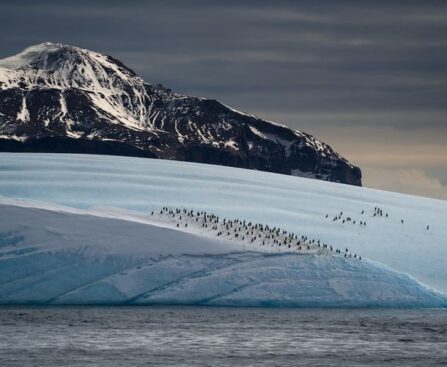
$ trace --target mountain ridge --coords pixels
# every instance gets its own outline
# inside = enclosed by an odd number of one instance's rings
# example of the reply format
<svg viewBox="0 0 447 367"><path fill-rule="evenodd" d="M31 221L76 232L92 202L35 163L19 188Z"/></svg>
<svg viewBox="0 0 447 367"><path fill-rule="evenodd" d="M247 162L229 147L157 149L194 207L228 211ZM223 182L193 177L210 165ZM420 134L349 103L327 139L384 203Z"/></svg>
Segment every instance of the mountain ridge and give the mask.
<svg viewBox="0 0 447 367"><path fill-rule="evenodd" d="M361 171L327 145L308 134L233 109L215 100L178 94L163 86L148 84L131 69L112 57L84 49L59 43L46 43L29 47L17 55L0 60L0 151L57 151L87 153L132 155L224 165L327 180L361 186Z"/></svg>

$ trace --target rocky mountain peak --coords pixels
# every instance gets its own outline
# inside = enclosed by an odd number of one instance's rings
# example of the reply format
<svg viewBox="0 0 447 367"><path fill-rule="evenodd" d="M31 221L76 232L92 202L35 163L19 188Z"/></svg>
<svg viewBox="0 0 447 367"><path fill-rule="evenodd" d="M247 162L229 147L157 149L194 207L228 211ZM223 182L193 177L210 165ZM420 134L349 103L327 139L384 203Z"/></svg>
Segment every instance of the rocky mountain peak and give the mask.
<svg viewBox="0 0 447 367"><path fill-rule="evenodd" d="M166 87L146 83L124 64L110 56L69 45L47 42L26 48L19 54L0 60L0 150L79 152L144 156L233 166L315 178L357 185L361 185L361 172L327 145L308 134L235 110L215 100L186 96L174 93Z"/></svg>

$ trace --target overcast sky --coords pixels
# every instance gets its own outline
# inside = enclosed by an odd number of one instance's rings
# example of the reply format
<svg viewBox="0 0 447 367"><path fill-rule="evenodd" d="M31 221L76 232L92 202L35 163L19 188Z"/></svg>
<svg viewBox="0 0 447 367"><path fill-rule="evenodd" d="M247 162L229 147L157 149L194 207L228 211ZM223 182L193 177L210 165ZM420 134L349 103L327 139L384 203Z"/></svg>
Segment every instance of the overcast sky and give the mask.
<svg viewBox="0 0 447 367"><path fill-rule="evenodd" d="M125 63L150 83L161 83L178 92L217 99L235 108L308 132L325 141L351 161L362 168L365 186L447 199L447 1L251 1L70 1L15 1L0 2L0 58L11 55L30 45L47 41L67 43L112 55Z"/></svg>

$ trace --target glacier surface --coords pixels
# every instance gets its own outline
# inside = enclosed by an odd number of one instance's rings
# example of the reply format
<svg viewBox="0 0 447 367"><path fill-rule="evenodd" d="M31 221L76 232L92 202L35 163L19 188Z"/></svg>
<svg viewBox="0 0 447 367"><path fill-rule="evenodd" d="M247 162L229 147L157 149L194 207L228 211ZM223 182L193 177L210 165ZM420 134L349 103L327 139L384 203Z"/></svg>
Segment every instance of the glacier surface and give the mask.
<svg viewBox="0 0 447 367"><path fill-rule="evenodd" d="M447 293L447 202L443 201L314 180L226 167L171 161L118 157L79 155L1 153L0 158L0 250L0 298L1 302L83 303L184 303L228 305L355 306L440 306L446 303L444 297L432 289ZM308 255L259 251L245 251L235 243L151 222L149 212L166 206L212 211L220 216L255 221L283 228L362 255L362 261L329 255ZM374 216L374 207L380 207L388 216ZM334 220L341 214L352 221Z"/></svg>
<svg viewBox="0 0 447 367"><path fill-rule="evenodd" d="M447 307L446 297L420 284L411 277L370 261L343 257L332 254L299 254L291 252L245 251L236 242L192 233L151 222L143 217L115 211L85 211L49 205L38 206L27 203L1 199L0 207L0 304L166 304L232 306L346 307Z"/></svg>

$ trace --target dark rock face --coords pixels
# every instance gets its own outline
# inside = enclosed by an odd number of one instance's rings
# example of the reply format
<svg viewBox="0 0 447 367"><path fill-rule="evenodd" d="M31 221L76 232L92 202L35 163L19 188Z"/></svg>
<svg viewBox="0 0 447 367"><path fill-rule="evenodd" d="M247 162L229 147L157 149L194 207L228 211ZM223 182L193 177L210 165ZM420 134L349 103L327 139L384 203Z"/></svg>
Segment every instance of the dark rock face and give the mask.
<svg viewBox="0 0 447 367"><path fill-rule="evenodd" d="M23 142L19 142L11 139L0 139L0 152L14 152L63 153L86 154L92 154L113 155L152 158L158 158L152 152L139 149L125 143L108 141L100 141L84 139L75 139L63 137L44 137L37 139L29 139Z"/></svg>
<svg viewBox="0 0 447 367"><path fill-rule="evenodd" d="M356 185L361 185L361 171L335 152L326 144L309 135L232 109L214 100L186 96L174 93L161 86L153 86L146 83L120 62L108 56L66 45L46 43L28 48L20 54L0 61L0 151L57 152L110 154L180 160L231 166L320 179Z"/></svg>

